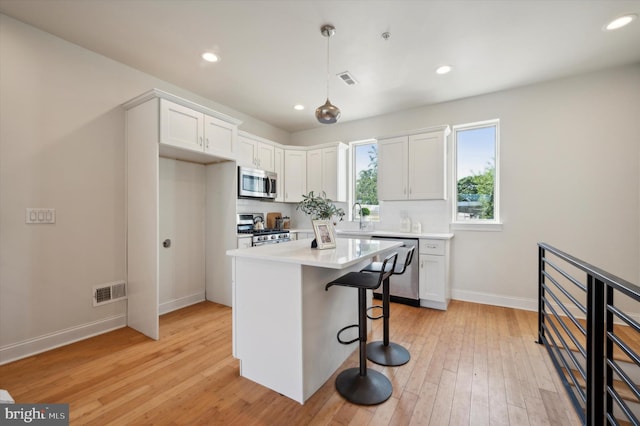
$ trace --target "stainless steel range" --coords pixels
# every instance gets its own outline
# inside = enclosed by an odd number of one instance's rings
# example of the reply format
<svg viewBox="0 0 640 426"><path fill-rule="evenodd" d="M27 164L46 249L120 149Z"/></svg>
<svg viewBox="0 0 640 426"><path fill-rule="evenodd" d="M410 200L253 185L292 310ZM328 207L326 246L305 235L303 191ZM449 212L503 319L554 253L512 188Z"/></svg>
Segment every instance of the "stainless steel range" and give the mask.
<svg viewBox="0 0 640 426"><path fill-rule="evenodd" d="M268 244L282 243L290 241L290 233L288 230L278 229L265 229L264 224L264 215L260 213L246 213L237 215L237 234L252 234L252 246L258 246Z"/></svg>

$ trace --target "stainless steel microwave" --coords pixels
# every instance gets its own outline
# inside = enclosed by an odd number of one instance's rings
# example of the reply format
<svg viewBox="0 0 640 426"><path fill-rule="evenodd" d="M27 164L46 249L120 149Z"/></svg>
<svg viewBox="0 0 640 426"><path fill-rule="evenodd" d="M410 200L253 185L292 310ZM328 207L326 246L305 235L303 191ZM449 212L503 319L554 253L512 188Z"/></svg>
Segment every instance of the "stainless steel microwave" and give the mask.
<svg viewBox="0 0 640 426"><path fill-rule="evenodd" d="M239 166L238 169L238 198L257 198L261 199L274 200L277 194L277 174L273 172Z"/></svg>

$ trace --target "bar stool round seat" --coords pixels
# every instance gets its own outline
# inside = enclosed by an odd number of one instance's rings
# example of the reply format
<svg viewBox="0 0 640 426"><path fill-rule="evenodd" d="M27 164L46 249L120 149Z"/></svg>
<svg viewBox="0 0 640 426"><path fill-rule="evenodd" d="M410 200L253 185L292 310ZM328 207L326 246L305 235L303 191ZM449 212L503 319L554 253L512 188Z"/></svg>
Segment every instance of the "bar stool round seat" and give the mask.
<svg viewBox="0 0 640 426"><path fill-rule="evenodd" d="M379 317L368 317L374 319L383 319L383 340L368 343L366 350L368 359L377 364L385 366L400 366L406 364L410 359L410 354L408 350L402 346L389 340L390 299L389 278L390 275L399 275L403 274L412 261L415 248L415 246L411 246L408 250L404 262L401 266L397 265L383 264L383 262L372 262L360 271L374 274L378 274L384 269L389 275L383 282L383 290L382 294L383 304L383 315Z"/></svg>
<svg viewBox="0 0 640 426"><path fill-rule="evenodd" d="M325 290L333 285L358 288L358 324L350 325L342 328L337 334L338 341L343 344L348 344L359 341L359 367L346 369L339 374L336 379L336 389L347 401L361 405L375 405L386 401L392 394L392 385L389 379L381 373L366 367L367 357L366 341L367 337L367 320L366 291L378 288L386 277L390 276L392 269L385 268L387 263L391 263L395 266L397 258L397 253L392 253L382 262L385 266L378 274L355 272L348 273L327 284ZM342 340L339 334L352 327L358 327L358 337L349 341Z"/></svg>

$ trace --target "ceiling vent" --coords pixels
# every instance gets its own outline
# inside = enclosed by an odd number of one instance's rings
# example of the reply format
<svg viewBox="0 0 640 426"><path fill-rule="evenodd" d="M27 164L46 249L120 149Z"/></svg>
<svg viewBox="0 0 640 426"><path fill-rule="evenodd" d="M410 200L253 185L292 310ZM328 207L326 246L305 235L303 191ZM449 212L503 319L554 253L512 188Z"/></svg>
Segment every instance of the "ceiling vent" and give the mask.
<svg viewBox="0 0 640 426"><path fill-rule="evenodd" d="M346 85L351 86L358 84L357 80L347 71L337 74L338 77L342 79L342 80Z"/></svg>
<svg viewBox="0 0 640 426"><path fill-rule="evenodd" d="M104 304L122 300L127 298L126 291L126 282L116 282L114 283L97 285L93 287L93 306L99 306Z"/></svg>

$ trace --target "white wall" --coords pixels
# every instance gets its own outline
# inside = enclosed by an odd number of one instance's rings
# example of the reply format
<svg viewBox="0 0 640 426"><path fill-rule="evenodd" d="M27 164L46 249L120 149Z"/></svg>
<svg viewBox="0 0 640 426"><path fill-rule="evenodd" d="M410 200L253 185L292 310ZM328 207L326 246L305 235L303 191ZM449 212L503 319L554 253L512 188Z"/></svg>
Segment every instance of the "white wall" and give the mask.
<svg viewBox="0 0 640 426"><path fill-rule="evenodd" d="M455 298L534 308L537 295L537 242L544 241L636 284L640 284L640 209L639 204L640 64L412 110L293 134L291 139L293 144L306 145L336 140L349 141L391 135L406 130L445 124L453 125L497 118L501 119L501 212L505 228L500 232L472 232L456 231L452 247L452 290ZM441 225L445 208L437 202L407 203L411 216L422 216L423 228L429 230L431 222ZM393 203L391 218L385 217L379 226L386 227L385 221L393 220L401 203ZM382 208L384 215L388 202Z"/></svg>
<svg viewBox="0 0 640 426"><path fill-rule="evenodd" d="M287 144L289 134L222 105L199 97L184 90L67 42L0 14L0 363L125 324L126 302L118 302L96 308L92 307L92 286L126 279L125 230L125 115L121 104L155 87L191 100L244 121L240 128ZM24 225L26 207L50 207L56 209L56 225Z"/></svg>

